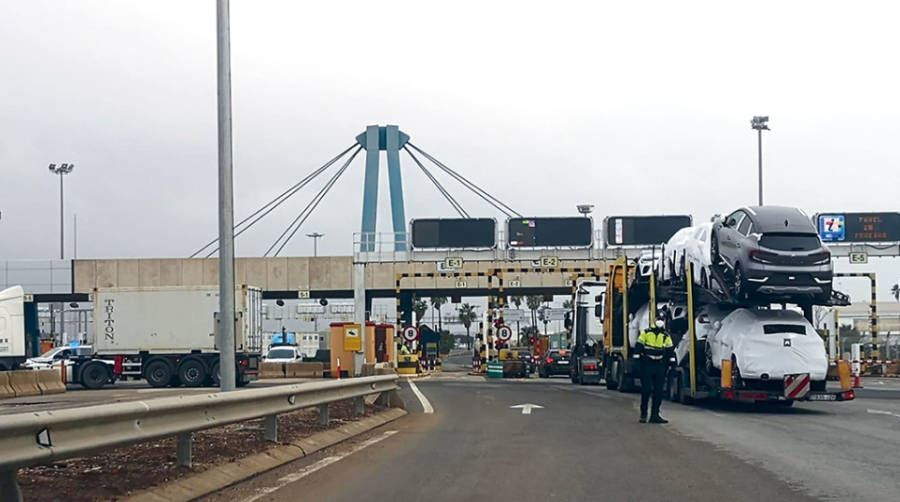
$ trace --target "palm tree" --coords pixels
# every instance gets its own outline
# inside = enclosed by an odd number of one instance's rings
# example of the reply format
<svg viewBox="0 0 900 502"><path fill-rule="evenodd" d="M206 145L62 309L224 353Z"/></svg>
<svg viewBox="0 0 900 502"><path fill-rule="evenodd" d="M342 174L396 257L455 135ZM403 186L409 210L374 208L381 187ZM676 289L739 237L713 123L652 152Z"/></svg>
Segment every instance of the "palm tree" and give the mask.
<svg viewBox="0 0 900 502"><path fill-rule="evenodd" d="M510 302L515 305L518 310L521 306L523 302L523 297L521 296L510 296Z"/></svg>
<svg viewBox="0 0 900 502"><path fill-rule="evenodd" d="M437 311L438 317L438 333L442 330L441 306L447 303L448 301L447 297L431 297L431 306Z"/></svg>
<svg viewBox="0 0 900 502"><path fill-rule="evenodd" d="M571 309L573 308L573 304L571 300L568 299L564 301L562 305L562 308L567 309Z"/></svg>
<svg viewBox="0 0 900 502"><path fill-rule="evenodd" d="M475 307L467 303L460 305L459 312L459 319L463 324L466 329L467 335L466 334L467 348L471 348L471 343L470 328L472 324L477 318L477 314L475 310Z"/></svg>
<svg viewBox="0 0 900 502"><path fill-rule="evenodd" d="M543 300L543 296L539 295L530 295L526 297L526 305L531 312L532 318L532 326L537 326L537 317L536 310L540 307Z"/></svg>
<svg viewBox="0 0 900 502"><path fill-rule="evenodd" d="M900 301L900 283L893 285L891 289L891 292L896 301Z"/></svg>
<svg viewBox="0 0 900 502"><path fill-rule="evenodd" d="M413 310L416 316L416 325L421 324L423 316L424 316L428 309L428 303L423 299L415 299L413 306Z"/></svg>

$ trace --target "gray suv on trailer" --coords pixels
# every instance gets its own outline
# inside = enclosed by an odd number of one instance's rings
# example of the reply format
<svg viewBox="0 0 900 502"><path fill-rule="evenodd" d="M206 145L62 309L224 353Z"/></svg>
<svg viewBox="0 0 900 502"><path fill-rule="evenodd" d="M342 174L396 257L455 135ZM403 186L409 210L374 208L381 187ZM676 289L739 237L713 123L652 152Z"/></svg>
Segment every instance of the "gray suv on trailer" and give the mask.
<svg viewBox="0 0 900 502"><path fill-rule="evenodd" d="M831 296L833 275L833 268L830 252L824 247L810 218L799 209L779 206L752 206L738 209L723 219L715 219L710 245L713 262L725 263L735 296L742 300L757 295L763 295L794 299L799 296L826 303Z"/></svg>

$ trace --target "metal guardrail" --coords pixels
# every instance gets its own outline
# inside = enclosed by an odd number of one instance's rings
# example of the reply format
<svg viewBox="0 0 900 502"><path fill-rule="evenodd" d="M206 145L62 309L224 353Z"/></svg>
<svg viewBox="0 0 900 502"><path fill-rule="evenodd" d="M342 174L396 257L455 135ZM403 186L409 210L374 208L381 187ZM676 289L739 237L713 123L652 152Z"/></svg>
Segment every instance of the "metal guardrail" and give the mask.
<svg viewBox="0 0 900 502"><path fill-rule="evenodd" d="M277 441L277 415L320 405L320 422L328 423L327 403L355 398L357 414L364 412L363 396L397 390L397 374L366 377L297 384L202 395L185 395L111 404L0 416L0 500L17 500L21 495L15 482L16 469L60 460L89 453L163 437L176 436L179 463L190 465L191 432L264 417L264 434L267 440Z"/></svg>

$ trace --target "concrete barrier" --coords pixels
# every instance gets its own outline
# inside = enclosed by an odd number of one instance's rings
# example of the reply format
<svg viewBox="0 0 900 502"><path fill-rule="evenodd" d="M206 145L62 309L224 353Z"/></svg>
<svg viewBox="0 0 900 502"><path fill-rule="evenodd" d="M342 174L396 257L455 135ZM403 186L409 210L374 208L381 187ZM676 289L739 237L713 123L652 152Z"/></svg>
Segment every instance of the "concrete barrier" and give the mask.
<svg viewBox="0 0 900 502"><path fill-rule="evenodd" d="M37 374L36 378L38 386L42 394L56 394L66 392L66 387L62 382L62 377L60 372L54 369L50 369L48 370L33 371Z"/></svg>
<svg viewBox="0 0 900 502"><path fill-rule="evenodd" d="M16 397L36 396L41 394L37 381L37 372L33 370L20 370L8 372L9 380L11 386L15 393Z"/></svg>
<svg viewBox="0 0 900 502"><path fill-rule="evenodd" d="M285 364L285 375L290 378L319 378L323 376L324 368L324 364L320 362L301 362L297 363L291 363Z"/></svg>
<svg viewBox="0 0 900 502"><path fill-rule="evenodd" d="M259 379L285 378L285 368L283 363L264 362L260 364L259 371Z"/></svg>
<svg viewBox="0 0 900 502"><path fill-rule="evenodd" d="M9 380L9 372L3 370L0 374L0 399L4 398L15 397L15 391L11 386Z"/></svg>

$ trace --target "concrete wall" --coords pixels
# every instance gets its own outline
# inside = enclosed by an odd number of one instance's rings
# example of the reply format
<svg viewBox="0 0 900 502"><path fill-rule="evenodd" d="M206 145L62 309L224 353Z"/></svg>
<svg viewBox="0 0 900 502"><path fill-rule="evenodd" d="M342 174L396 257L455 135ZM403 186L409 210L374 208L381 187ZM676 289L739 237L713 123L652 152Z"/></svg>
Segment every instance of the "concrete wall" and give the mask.
<svg viewBox="0 0 900 502"><path fill-rule="evenodd" d="M169 286L216 285L218 281L218 258L172 259L124 259L78 260L74 262L74 292L87 293L95 288ZM311 290L318 291L353 290L353 270L352 257L336 257L237 258L235 262L235 278L237 283L256 286L269 291ZM514 280L520 281L522 287L564 287L572 273L534 271L520 262L465 262L460 272L487 273L494 269L501 269L506 287ZM398 273L437 274L436 262L367 263L366 270L366 289L394 290ZM466 288L488 288L489 277L433 277L405 277L401 282L402 289L415 289L456 288L458 279L466 282ZM569 269L606 268L603 260L562 260L560 267ZM491 279L491 288L499 287L499 280L495 277ZM505 270L511 268L518 269L512 273Z"/></svg>

